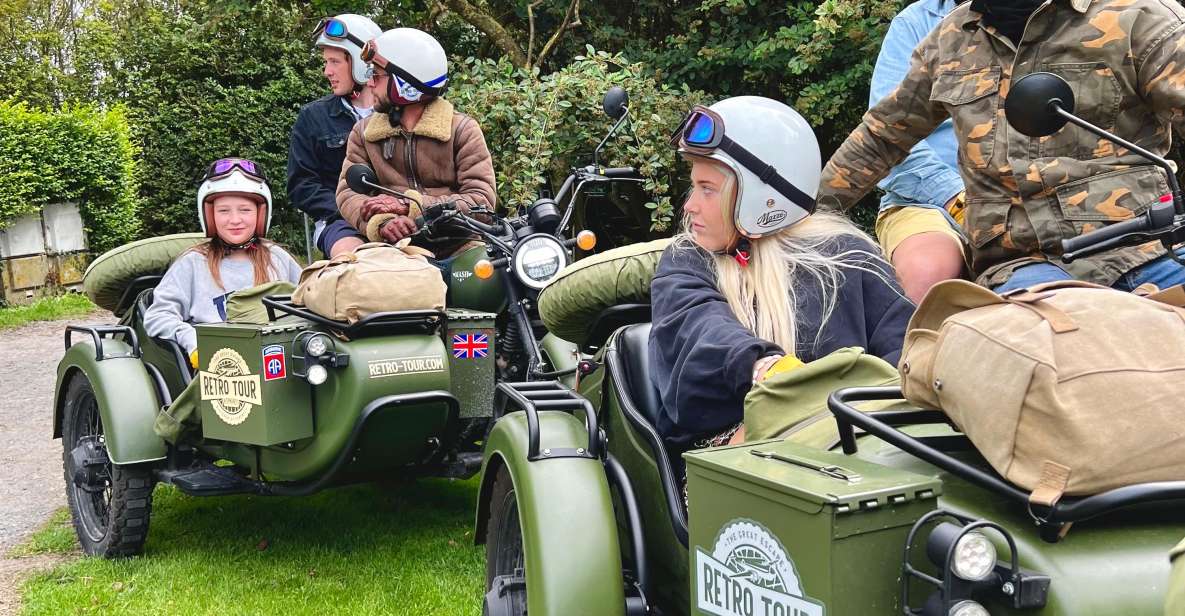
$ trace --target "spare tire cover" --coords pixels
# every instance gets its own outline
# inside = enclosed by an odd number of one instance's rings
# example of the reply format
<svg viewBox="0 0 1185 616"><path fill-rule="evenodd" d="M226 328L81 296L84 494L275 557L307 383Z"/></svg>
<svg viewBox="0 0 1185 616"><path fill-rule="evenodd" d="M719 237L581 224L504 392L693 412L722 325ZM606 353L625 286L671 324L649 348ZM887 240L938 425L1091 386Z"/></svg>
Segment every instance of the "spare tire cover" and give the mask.
<svg viewBox="0 0 1185 616"><path fill-rule="evenodd" d="M200 233L185 233L154 237L132 242L113 249L101 255L90 264L83 277L83 287L89 298L100 307L114 311L128 284L140 276L163 275L174 260L181 254L204 240L206 235Z"/></svg>
<svg viewBox="0 0 1185 616"><path fill-rule="evenodd" d="M600 312L616 305L635 303L650 303L650 284L662 254L672 240L665 238L621 247L588 257L566 267L541 291L539 298L539 310L541 318L550 332L563 339L582 345L588 336L588 328Z"/></svg>

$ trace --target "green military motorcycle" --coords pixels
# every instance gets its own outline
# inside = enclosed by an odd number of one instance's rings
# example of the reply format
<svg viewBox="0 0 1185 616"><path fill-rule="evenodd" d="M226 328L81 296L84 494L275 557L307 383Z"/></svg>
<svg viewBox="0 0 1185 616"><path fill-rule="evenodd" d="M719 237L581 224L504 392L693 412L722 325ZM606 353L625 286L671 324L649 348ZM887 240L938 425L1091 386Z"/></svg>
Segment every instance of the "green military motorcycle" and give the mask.
<svg viewBox="0 0 1185 616"><path fill-rule="evenodd" d="M655 427L661 408L647 361L650 327L643 292L616 299L637 304L611 307L587 324L585 336L568 336L596 355L580 365L580 381L574 390L557 383L499 383L499 395L512 403L496 421L486 444L475 537L487 546L487 581L483 612L490 616L705 614L736 616L841 616L899 614L932 616L1162 614L1172 546L1185 536L1185 481L1132 485L1092 496L1064 499L1051 509L1029 504L1029 493L1000 478L941 412L895 407L868 413L867 403L901 399L899 387L856 387L836 391L808 429L823 427L832 431L823 447L807 446L789 438L684 453L687 471L686 509L681 479ZM1185 210L1174 181L1174 203L1156 204L1148 213L1066 242L1068 258L1156 238L1174 244L1185 240ZM1066 116L1046 103L1055 97L1072 110L1070 88L1052 95L1035 80L1015 82L1010 101L1032 114L1026 134L1050 134L1066 123L1046 116ZM637 263L619 266L626 273Z"/></svg>
<svg viewBox="0 0 1185 616"><path fill-rule="evenodd" d="M202 238L193 234L145 240L101 256L92 267L122 269L122 284L107 290L107 305L120 319L118 325L70 325L65 332L65 354L58 366L54 413L54 436L62 438L66 491L77 535L85 553L110 557L139 554L146 538L154 484L163 481L193 496L237 494L303 495L336 485L382 477L470 477L480 468L480 445L494 412L496 380L558 378L574 373L576 347L542 331L532 303L539 289L572 259L573 248L591 249L596 240L589 231L565 240L555 206L542 202L511 218L490 214L485 223L446 204L428 207L419 227L429 233L441 222L464 226L483 238L485 244L459 254L451 264L449 309L375 313L352 323L329 320L282 296L265 297L266 322L197 325L202 369L194 371L177 343L147 337L143 323L156 284L172 259ZM155 433L153 420L197 380L201 436L194 443L173 446ZM362 165L347 178L360 193L384 189L368 183L374 172ZM148 252L150 265L136 265Z"/></svg>

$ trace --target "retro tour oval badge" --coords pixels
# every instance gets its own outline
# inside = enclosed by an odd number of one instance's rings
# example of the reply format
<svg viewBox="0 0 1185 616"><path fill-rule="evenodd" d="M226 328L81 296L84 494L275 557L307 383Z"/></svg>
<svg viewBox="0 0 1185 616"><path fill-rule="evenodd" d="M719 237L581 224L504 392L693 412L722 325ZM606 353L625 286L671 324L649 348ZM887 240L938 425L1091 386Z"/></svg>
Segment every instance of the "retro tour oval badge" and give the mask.
<svg viewBox="0 0 1185 616"><path fill-rule="evenodd" d="M218 417L228 425L239 425L249 417L252 407L261 404L259 375L250 375L248 365L241 355L229 348L223 348L213 354L208 365L208 370L199 373L199 385L201 392L201 400L210 402Z"/></svg>
<svg viewBox="0 0 1185 616"><path fill-rule="evenodd" d="M720 616L825 616L825 608L823 604L806 596L792 560L779 540L766 528L753 520L739 519L729 522L718 534L710 555L697 545L695 561L696 606L703 612Z"/></svg>

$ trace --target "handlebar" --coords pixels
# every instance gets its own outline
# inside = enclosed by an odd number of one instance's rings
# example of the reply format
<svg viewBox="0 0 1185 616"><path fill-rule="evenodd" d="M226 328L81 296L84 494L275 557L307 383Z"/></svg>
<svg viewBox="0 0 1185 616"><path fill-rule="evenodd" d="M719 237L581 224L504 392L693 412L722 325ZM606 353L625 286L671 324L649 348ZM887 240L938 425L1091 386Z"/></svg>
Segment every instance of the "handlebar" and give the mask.
<svg viewBox="0 0 1185 616"><path fill-rule="evenodd" d="M1112 249L1154 239L1158 232L1168 228L1174 224L1175 207L1171 198L1157 202L1144 212L1130 219L1108 225L1098 230L1062 241L1063 254L1062 261L1069 263L1079 258Z"/></svg>
<svg viewBox="0 0 1185 616"><path fill-rule="evenodd" d="M605 168L601 170L601 174L607 177L613 178L616 177L627 177L637 175L637 170L633 167L618 167L616 168Z"/></svg>

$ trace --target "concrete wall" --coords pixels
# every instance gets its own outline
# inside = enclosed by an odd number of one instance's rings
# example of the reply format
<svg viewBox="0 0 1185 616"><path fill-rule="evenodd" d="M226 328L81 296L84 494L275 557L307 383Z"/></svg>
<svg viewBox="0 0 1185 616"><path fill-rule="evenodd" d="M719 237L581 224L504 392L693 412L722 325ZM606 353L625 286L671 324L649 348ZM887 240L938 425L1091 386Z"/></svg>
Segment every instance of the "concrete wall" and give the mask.
<svg viewBox="0 0 1185 616"><path fill-rule="evenodd" d="M11 304L28 303L39 297L60 293L63 289L79 289L89 256L86 252L85 229L77 205L72 202L47 205L41 213L22 218L0 231L0 298Z"/></svg>

